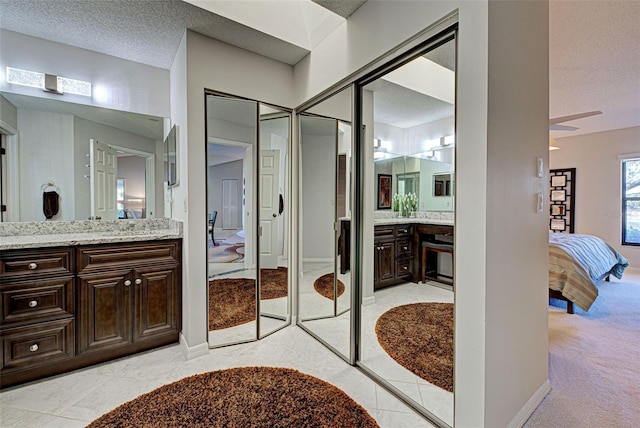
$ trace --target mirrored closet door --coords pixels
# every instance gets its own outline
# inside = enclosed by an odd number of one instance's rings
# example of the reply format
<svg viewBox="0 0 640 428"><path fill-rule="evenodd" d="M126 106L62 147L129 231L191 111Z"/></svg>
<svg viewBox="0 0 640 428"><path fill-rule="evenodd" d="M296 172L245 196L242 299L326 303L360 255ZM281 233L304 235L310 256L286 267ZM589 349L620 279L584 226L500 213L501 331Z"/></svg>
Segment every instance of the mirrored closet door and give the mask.
<svg viewBox="0 0 640 428"><path fill-rule="evenodd" d="M300 225L298 233L300 257L298 288L298 310L299 322L302 327L348 361L352 362L351 307L352 291L351 282L351 207L352 133L351 120L352 91L349 87L304 110L298 117L299 133L299 159L300 163L299 194Z"/></svg>
<svg viewBox="0 0 640 428"><path fill-rule="evenodd" d="M290 137L290 113L255 101L207 93L206 112L206 129L207 223L205 229L207 236L208 280L208 315L209 345L214 347L254 340L279 329L290 323L290 298L285 235L288 225L288 216L284 208L288 195L287 154Z"/></svg>
<svg viewBox="0 0 640 428"><path fill-rule="evenodd" d="M454 33L449 33L434 40L404 57L383 67L357 84L361 115L359 119L364 128L359 142L362 156L361 182L363 191L361 232L363 245L360 262L362 271L358 364L384 386L440 426L453 426L454 310L454 258L455 142L455 65L456 53Z"/></svg>

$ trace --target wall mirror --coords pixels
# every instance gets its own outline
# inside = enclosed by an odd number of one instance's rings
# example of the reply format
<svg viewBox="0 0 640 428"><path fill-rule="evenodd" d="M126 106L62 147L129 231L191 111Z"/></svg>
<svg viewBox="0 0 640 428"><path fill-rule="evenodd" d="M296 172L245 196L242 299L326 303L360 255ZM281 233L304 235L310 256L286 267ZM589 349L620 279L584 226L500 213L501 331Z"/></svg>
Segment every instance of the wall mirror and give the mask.
<svg viewBox="0 0 640 428"><path fill-rule="evenodd" d="M204 230L207 235L209 345L213 347L255 340L290 324L290 295L288 275L288 256L285 242L289 219L285 206L288 199L288 148L290 140L290 112L254 101L214 94L206 94L207 223Z"/></svg>
<svg viewBox="0 0 640 428"><path fill-rule="evenodd" d="M343 358L351 362L351 297L351 214L352 128L351 124L352 106L352 89L349 87L302 111L298 116L299 130L299 155L300 169L299 194L300 228L298 232L299 246L301 252L298 283L298 317L299 325Z"/></svg>
<svg viewBox="0 0 640 428"><path fill-rule="evenodd" d="M455 146L455 44L454 33L443 36L358 83L361 116L360 120L366 130L359 143L363 148L363 208L362 241L367 246L361 249L362 282L361 286L360 329L357 364L384 386L439 426L453 426L453 236L454 230L453 215L450 221L428 215L432 211L453 211L455 206L453 197ZM417 215L401 218L401 213L394 213L393 200L413 193L417 199ZM391 182L391 207L380 206L380 176L389 178ZM433 191L435 179L442 182L441 195L436 195ZM450 193L445 197L448 182Z"/></svg>
<svg viewBox="0 0 640 428"><path fill-rule="evenodd" d="M169 121L164 118L11 93L0 93L2 105L0 120L5 124L15 123L14 129L3 129L3 146L7 152L2 177L2 203L8 207L3 216L3 221L44 221L42 191L56 191L59 198L59 211L50 220L56 221L85 220L94 217L105 219L134 219L170 216L170 191L164 184L164 141ZM91 175L102 168L93 155L99 143L114 156L115 162L108 175L113 181L103 195ZM102 196L107 200L110 210L103 212L89 201L99 201ZM123 199L117 202L116 179L125 180Z"/></svg>
<svg viewBox="0 0 640 428"><path fill-rule="evenodd" d="M397 194L401 196L410 193L416 194L417 200L417 212L440 211L454 212L454 205L452 195L455 164L455 144L440 145L440 139L425 140L418 149L438 147L435 149L406 155L406 151L413 151L417 149L401 147L399 141L405 141L401 138L397 140L381 140L374 142L374 166L376 177L380 174L391 174L391 196ZM453 132L453 123L451 119L445 132ZM382 129L387 129L389 125L376 123L382 125ZM445 196L449 198L439 198ZM379 205L376 209L380 209Z"/></svg>

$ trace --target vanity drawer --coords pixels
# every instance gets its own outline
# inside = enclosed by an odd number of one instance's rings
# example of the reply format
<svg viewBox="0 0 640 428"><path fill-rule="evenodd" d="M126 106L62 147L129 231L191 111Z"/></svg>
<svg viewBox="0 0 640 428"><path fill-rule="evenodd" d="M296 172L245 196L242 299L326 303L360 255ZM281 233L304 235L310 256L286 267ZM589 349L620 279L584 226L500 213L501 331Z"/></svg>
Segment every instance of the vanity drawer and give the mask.
<svg viewBox="0 0 640 428"><path fill-rule="evenodd" d="M74 318L42 323L35 325L2 330L3 362L3 370L17 369L51 363L74 357Z"/></svg>
<svg viewBox="0 0 640 428"><path fill-rule="evenodd" d="M74 310L74 281L72 276L65 278L14 283L0 287L1 303L0 325L5 326L9 325L39 322L51 319L73 316Z"/></svg>
<svg viewBox="0 0 640 428"><path fill-rule="evenodd" d="M409 225L400 225L396 226L396 237L400 238L401 237L405 237L412 236L413 234L413 226L408 224Z"/></svg>
<svg viewBox="0 0 640 428"><path fill-rule="evenodd" d="M394 233L394 226L375 226L374 231L374 236L377 237L393 237Z"/></svg>
<svg viewBox="0 0 640 428"><path fill-rule="evenodd" d="M412 259L410 258L408 259L401 259L396 261L396 277L411 277L412 275Z"/></svg>
<svg viewBox="0 0 640 428"><path fill-rule="evenodd" d="M396 242L396 253L397 257L410 257L412 254L412 240L408 238L404 238L402 239L398 239Z"/></svg>
<svg viewBox="0 0 640 428"><path fill-rule="evenodd" d="M171 264L179 263L179 241L175 240L159 240L134 244L129 243L123 244L104 245L79 247L77 256L78 262L78 273L93 272L100 272L106 269L133 268L152 265Z"/></svg>
<svg viewBox="0 0 640 428"><path fill-rule="evenodd" d="M73 252L71 248L65 249L16 250L3 252L0 256L0 276L1 284L5 284L7 280L57 276L68 274L73 274Z"/></svg>

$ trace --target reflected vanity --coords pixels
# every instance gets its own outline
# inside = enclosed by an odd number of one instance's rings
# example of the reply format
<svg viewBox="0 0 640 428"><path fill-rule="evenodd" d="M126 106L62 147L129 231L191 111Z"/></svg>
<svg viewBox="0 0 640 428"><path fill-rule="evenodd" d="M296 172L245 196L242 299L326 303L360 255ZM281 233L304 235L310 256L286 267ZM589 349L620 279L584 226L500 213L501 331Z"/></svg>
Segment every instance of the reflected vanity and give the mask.
<svg viewBox="0 0 640 428"><path fill-rule="evenodd" d="M289 222L289 214L285 207L288 198L288 148L290 140L290 113L281 109L254 101L209 93L206 102L207 206L208 221L204 230L207 240L209 346L215 347L255 340L265 336L289 324L291 319L288 262L285 240Z"/></svg>
<svg viewBox="0 0 640 428"><path fill-rule="evenodd" d="M337 92L330 93L320 101L302 106L298 116L300 156L299 222L300 274L298 281L298 325L347 361L359 367L381 385L438 426L453 426L453 349L455 162L455 32L451 31L428 42ZM353 124L353 145L340 146L341 122ZM318 291L318 278L326 278L326 296ZM406 74L414 75L413 84L405 83ZM439 84L439 92L429 90L436 80ZM345 192L344 204L340 193Z"/></svg>

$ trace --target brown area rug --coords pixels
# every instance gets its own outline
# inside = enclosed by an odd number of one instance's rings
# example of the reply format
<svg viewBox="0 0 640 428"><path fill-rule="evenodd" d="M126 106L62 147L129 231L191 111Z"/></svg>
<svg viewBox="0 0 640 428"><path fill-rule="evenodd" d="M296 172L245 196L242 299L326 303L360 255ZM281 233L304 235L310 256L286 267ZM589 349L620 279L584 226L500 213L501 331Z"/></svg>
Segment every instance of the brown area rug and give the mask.
<svg viewBox="0 0 640 428"><path fill-rule="evenodd" d="M255 280L251 278L225 278L209 280L209 331L218 330L236 326L256 320L255 285ZM287 296L287 268L281 267L275 269L261 269L261 299L273 299Z"/></svg>
<svg viewBox="0 0 640 428"><path fill-rule="evenodd" d="M453 314L453 303L432 303L419 303L399 306L391 309L380 316L376 324L375 329L380 345L395 361L421 378L435 385L453 393L453 343L454 339Z"/></svg>
<svg viewBox="0 0 640 428"><path fill-rule="evenodd" d="M314 289L320 294L324 297L333 300L334 290L334 273L329 273L317 278L314 282ZM337 297L341 296L345 290L345 286L343 282L338 279L337 282Z"/></svg>
<svg viewBox="0 0 640 428"><path fill-rule="evenodd" d="M122 405L91 423L89 427L281 427L379 427L374 419L358 404L340 389L322 380L291 369L264 367L246 367L211 372L192 376L154 390Z"/></svg>

